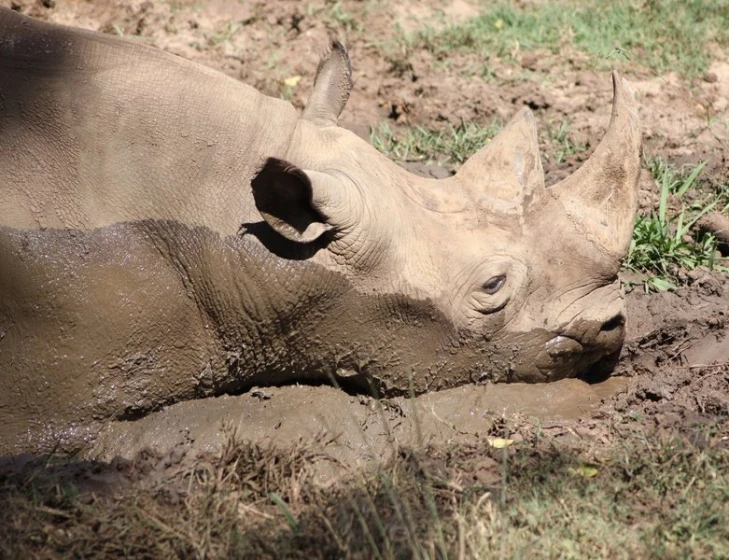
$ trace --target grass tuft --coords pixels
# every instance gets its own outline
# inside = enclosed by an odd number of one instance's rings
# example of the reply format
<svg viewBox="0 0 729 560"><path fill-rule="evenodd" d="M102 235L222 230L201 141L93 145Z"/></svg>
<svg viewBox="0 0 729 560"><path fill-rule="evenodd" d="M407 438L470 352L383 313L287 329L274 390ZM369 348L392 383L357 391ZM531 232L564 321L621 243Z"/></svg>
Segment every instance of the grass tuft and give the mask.
<svg viewBox="0 0 729 560"><path fill-rule="evenodd" d="M697 233L692 230L698 220L717 206L718 199L688 203L686 196L695 186L698 178L705 167L705 163L687 167L679 171L661 159L649 160L649 168L659 188L660 196L658 209L647 215L637 216L630 248L625 264L627 268L648 274L644 284L646 291L663 291L674 289L680 282L679 274L681 270L691 270L701 267L716 268L717 239L712 233Z"/></svg>
<svg viewBox="0 0 729 560"><path fill-rule="evenodd" d="M500 128L496 123L486 127L482 127L472 122L466 123L462 121L458 126L450 128L449 132L439 132L430 130L420 126L414 127L406 127L397 131L393 130L387 123L381 123L378 127L371 130L370 141L374 147L391 158L405 162L420 161L418 162L458 165L462 164L469 157L497 134Z"/></svg>
<svg viewBox="0 0 729 560"><path fill-rule="evenodd" d="M557 145L556 156L557 163L561 163L568 157L577 153L585 151L587 147L584 143L575 141L570 133L570 121L564 120L556 127L552 127L550 131Z"/></svg>

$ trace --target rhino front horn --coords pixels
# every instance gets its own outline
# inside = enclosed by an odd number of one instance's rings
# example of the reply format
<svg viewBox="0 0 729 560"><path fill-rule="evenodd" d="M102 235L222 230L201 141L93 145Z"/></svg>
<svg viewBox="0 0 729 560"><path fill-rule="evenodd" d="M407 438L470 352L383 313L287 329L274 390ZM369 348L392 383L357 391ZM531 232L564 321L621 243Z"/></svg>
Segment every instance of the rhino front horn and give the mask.
<svg viewBox="0 0 729 560"><path fill-rule="evenodd" d="M351 69L350 59L344 46L338 40L332 40L329 50L322 56L316 72L314 87L303 113L304 118L320 126L335 126L339 117L345 106L352 88Z"/></svg>
<svg viewBox="0 0 729 560"><path fill-rule="evenodd" d="M613 107L611 120L605 136L588 161L576 172L547 190L558 199L577 228L600 249L607 252L614 258L622 259L629 249L637 206L637 194L641 163L641 137L633 93L629 84L613 71Z"/></svg>

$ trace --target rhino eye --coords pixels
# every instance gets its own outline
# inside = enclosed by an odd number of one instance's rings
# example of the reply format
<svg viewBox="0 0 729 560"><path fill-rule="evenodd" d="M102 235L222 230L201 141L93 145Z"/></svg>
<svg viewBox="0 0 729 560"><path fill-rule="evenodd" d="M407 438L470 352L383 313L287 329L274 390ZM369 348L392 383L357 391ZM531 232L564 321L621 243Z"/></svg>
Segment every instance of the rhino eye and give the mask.
<svg viewBox="0 0 729 560"><path fill-rule="evenodd" d="M492 295L499 291L503 287L506 278L505 275L501 275L493 277L483 284L483 291L487 294Z"/></svg>

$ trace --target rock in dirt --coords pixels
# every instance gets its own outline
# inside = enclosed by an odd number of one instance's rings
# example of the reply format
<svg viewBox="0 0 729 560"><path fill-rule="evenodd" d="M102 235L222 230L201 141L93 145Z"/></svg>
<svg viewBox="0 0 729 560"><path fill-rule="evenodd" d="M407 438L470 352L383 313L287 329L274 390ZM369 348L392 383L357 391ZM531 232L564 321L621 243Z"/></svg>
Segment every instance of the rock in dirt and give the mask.
<svg viewBox="0 0 729 560"><path fill-rule="evenodd" d="M709 212L697 222L696 227L700 233L711 233L718 239L718 248L724 257L729 254L729 218L718 212Z"/></svg>

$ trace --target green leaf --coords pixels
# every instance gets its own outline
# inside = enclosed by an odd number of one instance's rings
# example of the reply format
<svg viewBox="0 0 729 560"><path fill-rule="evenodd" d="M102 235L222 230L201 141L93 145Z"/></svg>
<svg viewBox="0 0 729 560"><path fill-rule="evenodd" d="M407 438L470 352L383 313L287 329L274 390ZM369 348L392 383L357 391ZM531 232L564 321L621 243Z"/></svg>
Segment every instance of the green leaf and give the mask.
<svg viewBox="0 0 729 560"><path fill-rule="evenodd" d="M667 279L661 277L655 276L646 280L646 285L651 288L659 292L668 291L675 289L676 285Z"/></svg>
<svg viewBox="0 0 729 560"><path fill-rule="evenodd" d="M270 492L268 495L272 502L278 506L281 512L289 525L293 531L298 531L298 523L291 512L287 506L286 502L281 498L281 496L274 492Z"/></svg>
<svg viewBox="0 0 729 560"><path fill-rule="evenodd" d="M682 185L676 192L677 196L682 197L686 192L693 184L696 179L706 166L706 162L700 162L693 170L689 176L684 180Z"/></svg>
<svg viewBox="0 0 729 560"><path fill-rule="evenodd" d="M583 464L575 468L570 467L568 470L571 474L577 475L586 478L592 478L596 476L599 472L596 466L591 464Z"/></svg>

